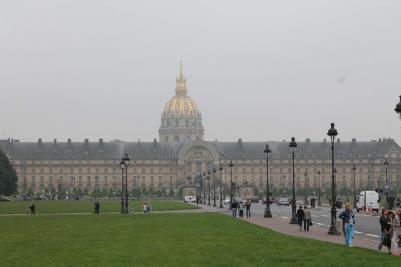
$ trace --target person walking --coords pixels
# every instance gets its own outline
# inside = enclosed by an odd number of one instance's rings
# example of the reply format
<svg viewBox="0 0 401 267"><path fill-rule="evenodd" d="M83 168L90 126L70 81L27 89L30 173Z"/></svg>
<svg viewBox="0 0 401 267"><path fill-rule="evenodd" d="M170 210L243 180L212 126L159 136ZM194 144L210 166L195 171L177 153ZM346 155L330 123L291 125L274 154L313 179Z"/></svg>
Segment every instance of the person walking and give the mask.
<svg viewBox="0 0 401 267"><path fill-rule="evenodd" d="M395 218L394 221L394 225L395 239L397 243L397 247L400 248L401 246L401 211L399 208L396 212Z"/></svg>
<svg viewBox="0 0 401 267"><path fill-rule="evenodd" d="M311 213L310 209L307 208L307 206L304 206L304 220L303 218L304 226L304 231L305 231L309 232L309 228L311 224Z"/></svg>
<svg viewBox="0 0 401 267"><path fill-rule="evenodd" d="M147 205L145 202L143 205L143 211L145 215L147 212Z"/></svg>
<svg viewBox="0 0 401 267"><path fill-rule="evenodd" d="M251 202L249 199L246 203L245 207L246 209L246 216L247 218L251 218L251 214L250 210L251 206Z"/></svg>
<svg viewBox="0 0 401 267"><path fill-rule="evenodd" d="M384 226L387 222L387 209L383 207L381 215L379 219L380 226L381 228L381 232L380 241L378 246L378 250L381 250L383 245L384 236L385 236Z"/></svg>
<svg viewBox="0 0 401 267"><path fill-rule="evenodd" d="M243 218L244 206L242 200L239 204L239 217L242 218Z"/></svg>
<svg viewBox="0 0 401 267"><path fill-rule="evenodd" d="M344 227L345 231L345 242L346 246L351 247L352 247L352 242L355 230L355 217L352 208L352 204L348 203L347 202L345 210L339 215L339 217L343 222Z"/></svg>
<svg viewBox="0 0 401 267"><path fill-rule="evenodd" d="M36 214L36 208L34 203L28 208L30 208L31 216L35 216Z"/></svg>
<svg viewBox="0 0 401 267"><path fill-rule="evenodd" d="M297 210L296 215L298 222L299 230L302 231L302 225L304 218L304 209L303 211L302 206L299 206L299 209Z"/></svg>
<svg viewBox="0 0 401 267"><path fill-rule="evenodd" d="M384 226L384 236L382 244L388 248L388 253L391 254L392 241L393 233L393 222L394 214L392 211L388 211L387 214L386 219L387 219L383 226Z"/></svg>
<svg viewBox="0 0 401 267"><path fill-rule="evenodd" d="M232 214L233 217L236 217L237 213L237 203L234 199L234 202L231 204Z"/></svg>

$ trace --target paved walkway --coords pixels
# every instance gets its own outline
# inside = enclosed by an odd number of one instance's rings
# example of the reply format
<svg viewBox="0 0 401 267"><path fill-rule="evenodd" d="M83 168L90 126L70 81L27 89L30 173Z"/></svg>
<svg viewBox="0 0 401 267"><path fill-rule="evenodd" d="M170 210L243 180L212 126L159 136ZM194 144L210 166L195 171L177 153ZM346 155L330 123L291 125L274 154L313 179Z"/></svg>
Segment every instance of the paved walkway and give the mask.
<svg viewBox="0 0 401 267"><path fill-rule="evenodd" d="M317 240L344 245L345 245L344 235L338 236L334 236L326 234L328 230L320 227L318 225L314 225L310 228L309 232L299 231L299 227L296 225L289 224L290 218L287 217L285 218L277 216L273 216L273 218L265 218L261 215L256 215L248 219L245 217L241 219L237 216L238 219L273 230L273 231L284 234L290 236L294 236ZM378 251L378 241L373 240L356 235L354 236L353 245L355 247L359 247L368 249ZM209 211L221 212L222 209L220 209L202 205L202 208ZM226 208L224 213L231 216L231 212ZM382 251L387 253L387 248L383 247Z"/></svg>

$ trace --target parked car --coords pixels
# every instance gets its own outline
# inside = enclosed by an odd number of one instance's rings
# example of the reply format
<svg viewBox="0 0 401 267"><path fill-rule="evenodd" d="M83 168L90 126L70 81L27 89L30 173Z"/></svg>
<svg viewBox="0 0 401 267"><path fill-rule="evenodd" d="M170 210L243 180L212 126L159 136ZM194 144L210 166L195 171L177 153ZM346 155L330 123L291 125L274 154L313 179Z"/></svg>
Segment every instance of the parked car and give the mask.
<svg viewBox="0 0 401 267"><path fill-rule="evenodd" d="M223 204L230 204L230 197L226 197L223 201Z"/></svg>
<svg viewBox="0 0 401 267"><path fill-rule="evenodd" d="M270 204L274 203L274 199L271 197L269 197L269 200ZM266 204L266 198L265 196L262 200L262 204Z"/></svg>
<svg viewBox="0 0 401 267"><path fill-rule="evenodd" d="M185 196L184 198L184 202L193 202L191 203L196 202L196 197L194 196Z"/></svg>
<svg viewBox="0 0 401 267"><path fill-rule="evenodd" d="M280 206L284 205L285 206L289 206L290 204L290 200L289 202L288 198L281 197L277 202L277 205Z"/></svg>
<svg viewBox="0 0 401 267"><path fill-rule="evenodd" d="M250 198L251 203L259 203L259 198L257 197L252 197L254 198Z"/></svg>
<svg viewBox="0 0 401 267"><path fill-rule="evenodd" d="M1 195L0 195L0 201L4 201L6 202L13 201L9 198L5 196Z"/></svg>

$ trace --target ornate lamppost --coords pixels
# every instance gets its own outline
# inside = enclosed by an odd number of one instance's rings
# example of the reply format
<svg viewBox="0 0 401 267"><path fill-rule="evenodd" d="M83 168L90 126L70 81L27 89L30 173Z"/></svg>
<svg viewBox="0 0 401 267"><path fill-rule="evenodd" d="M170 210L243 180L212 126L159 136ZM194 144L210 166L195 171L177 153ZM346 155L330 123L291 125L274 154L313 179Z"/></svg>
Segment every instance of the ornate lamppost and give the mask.
<svg viewBox="0 0 401 267"><path fill-rule="evenodd" d="M269 145L266 145L264 152L266 155L266 168L267 166L266 173L266 205L264 213L264 218L272 218L272 216L270 208L270 198L269 179L269 155L271 152Z"/></svg>
<svg viewBox="0 0 401 267"><path fill-rule="evenodd" d="M207 173L208 189L208 201L207 205L210 206L211 204L211 196L210 198L211 193L210 178L211 178L210 175L211 174L210 169Z"/></svg>
<svg viewBox="0 0 401 267"><path fill-rule="evenodd" d="M223 198L222 200L223 196L223 175L222 177L223 168L221 164L220 165L219 169L220 175L220 177L221 181L220 179L221 184L220 185L220 204L219 208L223 208Z"/></svg>
<svg viewBox="0 0 401 267"><path fill-rule="evenodd" d="M203 181L202 179L203 183L203 203L201 204L206 205L206 188L205 190L206 186L205 188L206 184L206 172L203 172Z"/></svg>
<svg viewBox="0 0 401 267"><path fill-rule="evenodd" d="M318 182L318 206L321 206L321 172L319 169L317 172L319 178L317 179L319 179Z"/></svg>
<svg viewBox="0 0 401 267"><path fill-rule="evenodd" d="M215 183L216 169L214 166L213 171L213 207L217 207L216 202L216 185Z"/></svg>
<svg viewBox="0 0 401 267"><path fill-rule="evenodd" d="M122 171L121 189L121 194L120 192L121 200L121 214L125 213L125 209L124 194L123 195L124 189L124 176L125 162L122 160L121 159L120 166L120 167Z"/></svg>
<svg viewBox="0 0 401 267"><path fill-rule="evenodd" d="M389 195L389 191L388 174L388 169L389 163L387 159L386 158L384 163L385 169L385 186L386 200L387 208L389 209L393 208L390 206L392 206L390 202Z"/></svg>
<svg viewBox="0 0 401 267"><path fill-rule="evenodd" d="M296 206L295 187L295 153L297 146L297 144L295 140L295 137L292 137L289 146L292 153L292 168L293 174L292 185L293 183L292 190L292 216L290 222L290 224L298 224L296 216Z"/></svg>
<svg viewBox="0 0 401 267"><path fill-rule="evenodd" d="M326 134L330 137L331 141L332 161L332 196L331 219L330 230L329 228L328 234L333 235L339 235L339 231L337 230L336 223L336 202L337 198L336 191L335 170L334 151L334 142L335 138L338 134L338 131L334 128L335 124L331 122L331 127Z"/></svg>
<svg viewBox="0 0 401 267"><path fill-rule="evenodd" d="M128 153L127 155L126 153L124 158L122 158L120 165L123 170L123 174L124 173L124 169L122 168L125 168L125 200L124 209L124 213L127 214L129 213L128 204L128 169L130 162L130 158L129 160Z"/></svg>
<svg viewBox="0 0 401 267"><path fill-rule="evenodd" d="M356 210L357 207L356 206L356 168L355 163L352 168L353 174L353 206Z"/></svg>
<svg viewBox="0 0 401 267"><path fill-rule="evenodd" d="M233 170L232 170L234 165L232 161L231 160L228 166L230 167L230 205L232 204L233 196L233 181L232 183Z"/></svg>
<svg viewBox="0 0 401 267"><path fill-rule="evenodd" d="M304 176L305 177L304 184L305 185L304 188L304 202L305 204L303 205L307 205L308 201L307 182L308 177L307 179L307 171L305 171Z"/></svg>

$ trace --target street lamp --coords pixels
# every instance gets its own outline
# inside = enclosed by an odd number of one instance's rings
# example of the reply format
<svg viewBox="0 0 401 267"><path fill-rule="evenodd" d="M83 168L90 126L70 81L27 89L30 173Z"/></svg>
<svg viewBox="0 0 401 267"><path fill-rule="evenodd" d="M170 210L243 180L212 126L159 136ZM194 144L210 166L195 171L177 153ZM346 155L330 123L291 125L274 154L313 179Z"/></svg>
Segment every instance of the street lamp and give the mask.
<svg viewBox="0 0 401 267"><path fill-rule="evenodd" d="M390 209L392 208L390 204L391 204L389 198L389 192L388 175L388 169L389 163L387 159L386 158L384 163L385 169L385 184L386 196L386 200L387 208Z"/></svg>
<svg viewBox="0 0 401 267"><path fill-rule="evenodd" d="M356 180L355 182L356 178L356 168L355 163L352 168L353 172L353 205L356 210Z"/></svg>
<svg viewBox="0 0 401 267"><path fill-rule="evenodd" d="M206 205L206 191L205 187L206 183L206 172L203 172L203 181L202 179L203 183L203 203L201 204Z"/></svg>
<svg viewBox="0 0 401 267"><path fill-rule="evenodd" d="M230 205L232 204L233 192L233 181L232 183L233 170L232 170L234 165L232 161L231 160L228 166L230 167Z"/></svg>
<svg viewBox="0 0 401 267"><path fill-rule="evenodd" d="M216 202L216 185L215 183L216 169L214 166L213 171L213 207L217 207Z"/></svg>
<svg viewBox="0 0 401 267"><path fill-rule="evenodd" d="M124 193L124 176L125 162L122 160L121 159L120 166L120 167L122 171L121 189L121 213L122 215L125 211L124 196L123 191Z"/></svg>
<svg viewBox="0 0 401 267"><path fill-rule="evenodd" d="M126 153L124 158L122 158L120 165L122 169L125 168L125 198L124 213L128 214L129 213L128 210L128 167L130 163L130 159L128 157L128 153L127 155Z"/></svg>
<svg viewBox="0 0 401 267"><path fill-rule="evenodd" d="M306 206L308 201L307 186L307 171L305 171L304 176L305 176L304 185L305 185L304 188L305 194L304 192L305 202L304 200Z"/></svg>
<svg viewBox="0 0 401 267"><path fill-rule="evenodd" d="M400 102L396 105L395 109L394 109L397 114L399 114L401 120L401 95L400 97Z"/></svg>
<svg viewBox="0 0 401 267"><path fill-rule="evenodd" d="M206 205L210 206L211 204L210 200L211 202L210 192L211 194L210 181L210 177L211 179L210 174L211 174L210 169L207 173L208 189L208 204Z"/></svg>
<svg viewBox="0 0 401 267"><path fill-rule="evenodd" d="M267 166L266 175L266 206L264 214L264 218L272 218L272 216L270 208L270 203L269 196L270 198L269 181L269 155L271 152L271 151L268 144L267 146L266 144L264 152L266 155L266 168Z"/></svg>
<svg viewBox="0 0 401 267"><path fill-rule="evenodd" d="M331 122L331 127L326 134L330 137L331 141L332 161L332 198L331 219L331 223L330 228L328 232L328 234L333 235L339 235L339 231L337 230L336 223L336 198L337 200L336 191L335 172L334 151L334 142L335 138L338 134L338 131L334 128L335 124Z"/></svg>
<svg viewBox="0 0 401 267"><path fill-rule="evenodd" d="M317 173L319 177L318 184L319 188L318 189L318 206L321 206L321 171L319 170L318 169Z"/></svg>
<svg viewBox="0 0 401 267"><path fill-rule="evenodd" d="M292 216L290 222L290 224L298 224L296 217L296 207L295 188L295 153L297 146L297 144L295 140L295 137L292 137L289 146L292 153L292 167L293 175L292 198Z"/></svg>
<svg viewBox="0 0 401 267"><path fill-rule="evenodd" d="M220 165L219 169L221 182L220 187L220 204L219 208L223 208L223 199L222 201L223 196L222 192L223 188L223 175L222 177L223 168L221 164Z"/></svg>

